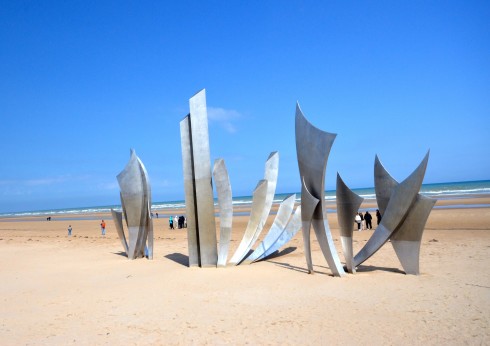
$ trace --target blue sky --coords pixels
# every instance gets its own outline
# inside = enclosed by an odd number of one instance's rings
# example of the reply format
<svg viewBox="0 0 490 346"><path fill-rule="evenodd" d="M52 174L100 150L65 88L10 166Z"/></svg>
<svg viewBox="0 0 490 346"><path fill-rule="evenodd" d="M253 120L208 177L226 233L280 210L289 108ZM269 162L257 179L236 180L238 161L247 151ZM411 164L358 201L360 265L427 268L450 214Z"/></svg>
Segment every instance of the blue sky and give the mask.
<svg viewBox="0 0 490 346"><path fill-rule="evenodd" d="M0 166L0 212L119 204L119 193L116 177L129 159L129 148L134 148L149 172L155 202L184 199L179 124L188 111L188 98L206 87L212 160L223 157L229 170L234 196L249 195L263 174L265 161L272 150L281 153L277 193L300 191L294 132L294 117L296 100L311 123L325 131L337 133L327 166L326 187L333 190L337 170L351 188L373 187L373 166L376 153L395 179L403 180L431 149L429 164L424 183L490 179L490 1L92 1L0 1L0 101L2 162Z"/></svg>

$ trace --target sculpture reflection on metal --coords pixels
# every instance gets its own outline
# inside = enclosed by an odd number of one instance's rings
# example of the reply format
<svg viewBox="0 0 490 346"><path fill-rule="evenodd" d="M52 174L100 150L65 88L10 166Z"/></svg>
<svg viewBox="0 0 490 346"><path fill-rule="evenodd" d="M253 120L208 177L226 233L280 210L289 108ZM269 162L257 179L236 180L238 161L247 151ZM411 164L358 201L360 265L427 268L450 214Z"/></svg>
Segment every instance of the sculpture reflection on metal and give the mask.
<svg viewBox="0 0 490 346"><path fill-rule="evenodd" d="M218 258L217 266L221 267L226 266L231 237L233 213L232 194L231 186L227 169L223 159L216 159L214 165L213 172L213 176L216 188L219 208L220 226L220 236Z"/></svg>
<svg viewBox="0 0 490 346"><path fill-rule="evenodd" d="M423 160L414 172L406 179L401 183L394 187L388 202L380 224L378 226L371 237L365 245L354 258L354 266L358 266L370 257L386 242L401 223L418 195L425 173L429 156L428 152ZM383 183L376 179L380 178L375 172L375 184ZM387 184L392 184L392 177L386 180Z"/></svg>
<svg viewBox="0 0 490 346"><path fill-rule="evenodd" d="M258 203L256 209L260 216L255 230L249 229L248 226L241 242L230 262L236 265L241 263L243 259L247 256L249 251L253 246L258 238L267 220L272 205L276 187L278 174L279 156L278 152L272 152L266 162L265 167L264 179L267 183L267 188L265 196L263 196L263 201L253 201L252 208L254 210L254 203ZM252 214L249 218L252 219ZM261 207L259 211L259 204Z"/></svg>
<svg viewBox="0 0 490 346"><path fill-rule="evenodd" d="M250 215L247 226L242 239L234 254L230 260L229 263L233 265L239 264L242 259L248 252L252 245L251 242L255 233L260 222L265 205L266 197L268 191L267 186L268 184L267 180L260 180L257 185L253 193L252 204Z"/></svg>
<svg viewBox="0 0 490 346"><path fill-rule="evenodd" d="M115 223L117 233L122 245L125 252L128 253L128 245L125 234L124 234L122 218L123 218L123 213L115 210L111 209L111 213L114 221Z"/></svg>
<svg viewBox="0 0 490 346"><path fill-rule="evenodd" d="M111 210L113 215L118 235L129 259L141 257L145 257L145 251L149 259L153 259L153 227L150 215L151 197L151 191L148 176L145 167L132 149L129 162L121 173L117 177L120 188L121 201L123 210L122 213ZM126 239L123 229L123 214L128 230L128 242ZM145 250L146 243L148 245Z"/></svg>
<svg viewBox="0 0 490 346"><path fill-rule="evenodd" d="M309 272L313 274L313 267L311 259L310 236L310 226L313 226L318 241L323 254L334 276L344 276L345 272L342 266L332 238L331 232L328 225L327 216L325 210L325 195L324 188L326 167L330 150L337 134L325 132L315 127L307 121L302 112L298 103L296 109L295 124L297 156L302 186L302 199L301 197L303 233L305 246L305 254ZM317 200L317 204L314 205L312 197Z"/></svg>
<svg viewBox="0 0 490 346"><path fill-rule="evenodd" d="M190 108L190 114L183 119L180 124L183 166L188 233L189 261L189 266L216 267L218 258L212 184L207 114L205 89L203 89L189 100Z"/></svg>
<svg viewBox="0 0 490 346"><path fill-rule="evenodd" d="M315 209L319 203L318 199L311 195L305 185L303 179L302 183L301 200L301 206L302 210L301 214L302 226L302 231L305 253L306 260L309 273L313 273L313 267L311 255L311 231L312 219Z"/></svg>
<svg viewBox="0 0 490 346"><path fill-rule="evenodd" d="M273 223L269 231L262 241L252 253L242 262L250 264L258 259L273 245L284 231L293 210L296 196L296 194L293 194L285 199L280 205Z"/></svg>
<svg viewBox="0 0 490 346"><path fill-rule="evenodd" d="M252 240L251 247L252 247L260 235L266 222L270 212L274 198L277 184L279 165L279 153L276 151L270 153L265 165L264 179L268 181L267 189L267 193L264 207L260 221L256 231Z"/></svg>
<svg viewBox="0 0 490 346"><path fill-rule="evenodd" d="M265 259L272 254L277 251L286 244L294 237L301 227L301 206L298 206L295 211L291 218L286 227L279 237L261 256L257 257L256 261L260 260Z"/></svg>
<svg viewBox="0 0 490 346"><path fill-rule="evenodd" d="M361 197L348 188L338 173L337 172L336 194L337 214L340 231L340 238L343 252L346 264L347 271L351 273L355 273L355 266L353 266L353 231L354 225L353 221L358 210L364 198Z"/></svg>
<svg viewBox="0 0 490 346"><path fill-rule="evenodd" d="M395 251L406 274L419 275L419 260L422 235L428 218L432 209L436 202L436 200L420 195L419 195L404 221L390 238Z"/></svg>
<svg viewBox="0 0 490 346"><path fill-rule="evenodd" d="M390 239L396 253L404 270L408 274L419 275L419 260L421 240L425 225L432 209L437 200L423 196L418 194L406 217L391 236ZM382 215L384 214L392 193L398 183L388 172L381 163L376 155L375 164L375 188L378 207Z"/></svg>

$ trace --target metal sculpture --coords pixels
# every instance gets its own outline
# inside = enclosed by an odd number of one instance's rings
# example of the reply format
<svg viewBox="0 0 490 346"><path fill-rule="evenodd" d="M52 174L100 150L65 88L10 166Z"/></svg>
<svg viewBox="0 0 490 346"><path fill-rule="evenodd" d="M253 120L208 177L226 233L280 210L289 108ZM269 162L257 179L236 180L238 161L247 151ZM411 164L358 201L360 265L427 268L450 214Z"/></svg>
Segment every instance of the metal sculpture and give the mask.
<svg viewBox="0 0 490 346"><path fill-rule="evenodd" d="M432 209L437 200L426 197L418 194L406 217L391 236L390 240L404 270L408 274L419 275L419 260L421 240L425 225ZM398 183L388 172L381 163L377 155L375 161L375 188L378 207L381 213L384 214L392 193Z"/></svg>
<svg viewBox="0 0 490 346"><path fill-rule="evenodd" d="M207 115L205 90L204 89L189 99L190 113L180 122L182 152L186 207L189 255L189 266L216 267L218 258L212 183Z"/></svg>
<svg viewBox="0 0 490 346"><path fill-rule="evenodd" d="M284 231L293 210L296 196L296 194L293 194L285 199L280 205L272 226L267 234L262 241L252 253L242 262L249 264L261 257L266 250L275 243L280 236Z"/></svg>
<svg viewBox="0 0 490 346"><path fill-rule="evenodd" d="M271 244L262 254L258 255L254 261L259 261L266 258L272 254L277 251L286 244L294 237L301 227L301 206L298 206L295 211L287 225L283 231L279 236L276 241Z"/></svg>
<svg viewBox="0 0 490 346"><path fill-rule="evenodd" d="M251 243L254 235L260 222L263 212L265 205L266 197L268 190L267 188L268 184L267 180L260 180L257 185L253 193L252 204L250 215L247 226L242 239L234 254L230 260L229 263L233 265L239 264L240 262L247 253L252 245Z"/></svg>
<svg viewBox="0 0 490 346"><path fill-rule="evenodd" d="M401 183L394 187L388 202L383 216L381 222L376 229L371 237L365 245L354 258L354 266L357 267L370 257L386 242L401 223L418 195L425 173L429 156L428 152L423 160L414 172L406 179ZM383 178L375 173L375 184L384 184L378 179ZM393 180L391 177L385 180L388 185L393 184Z"/></svg>
<svg viewBox="0 0 490 346"><path fill-rule="evenodd" d="M244 236L240 244L230 262L236 264L240 264L244 258L248 255L249 250L252 248L259 236L266 222L271 209L277 183L279 159L279 155L278 152L272 152L266 162L265 167L264 180L267 180L267 190L264 199L259 220L255 230L249 232L245 232Z"/></svg>
<svg viewBox="0 0 490 346"><path fill-rule="evenodd" d="M128 245L125 234L124 234L122 218L123 220L123 213L115 210L111 209L111 213L114 221L115 223L117 233L123 247L124 251L128 254Z"/></svg>
<svg viewBox="0 0 490 346"><path fill-rule="evenodd" d="M297 103L295 118L296 149L301 182L301 204L290 218L296 196L290 196L281 204L271 229L256 249L246 258L264 228L272 205L277 182L279 157L277 152L271 153L266 163L264 179L259 182L254 190L250 217L242 239L230 260L231 264L249 263L266 258L285 244L302 228L305 256L309 273L313 273L310 236L313 228L322 252L334 276L344 276L345 272L334 244L328 221L325 205L325 176L328 157L336 135L320 130L307 121ZM189 266L226 266L231 237L233 212L231 187L227 170L223 160L216 160L213 173L217 191L221 222L219 252L217 248L210 157L208 126L205 90L203 89L189 100L190 112L180 123L186 207L188 224ZM382 221L370 239L354 258L352 248L353 218L363 199L351 191L337 174L337 206L342 246L348 271L353 273L359 265L369 258L390 238L403 267L407 273L418 274L421 236L427 219L435 201L418 194L426 170L428 153L417 169L404 181L400 184L389 175L376 157L375 170L376 194L379 208L384 214ZM142 188L145 202L140 205L142 222L147 222L147 227L134 238L133 214L129 215L127 210L133 213L134 202L127 193L121 192L123 213L112 211L119 237L124 248L130 258L144 256L144 244L148 241L148 257L152 257L153 245L153 232L150 217L149 183L147 188ZM123 214L129 227L129 244L126 240L122 222ZM146 172L138 158L142 175L142 187L147 180Z"/></svg>
<svg viewBox="0 0 490 346"><path fill-rule="evenodd" d="M151 196L150 184L146 170L142 162L136 155L133 149L131 150L129 162L121 173L117 177L120 188L120 193L123 212L112 211L118 234L129 259L148 256L149 260L153 258L153 224L150 216ZM123 215L125 219L128 230L128 243L124 234L122 221Z"/></svg>
<svg viewBox="0 0 490 346"><path fill-rule="evenodd" d="M310 237L310 228L312 225L323 254L334 276L344 276L345 272L342 266L332 238L331 232L328 225L327 216L325 209L325 197L324 187L326 167L331 147L336 136L336 134L325 132L313 126L304 116L298 104L297 103L296 108L295 124L297 156L302 186L301 199L302 213L303 234L305 246L305 254L309 272L313 274L313 267L311 258ZM313 200L317 200L316 205Z"/></svg>
<svg viewBox="0 0 490 346"><path fill-rule="evenodd" d="M406 274L419 275L419 260L422 235L428 218L432 209L437 200L419 195L404 221L390 238L393 247Z"/></svg>
<svg viewBox="0 0 490 346"><path fill-rule="evenodd" d="M311 231L312 219L314 212L320 200L311 195L305 185L303 179L302 184L301 201L302 213L301 211L302 226L302 233L306 260L309 273L313 273L313 267L311 255Z"/></svg>
<svg viewBox="0 0 490 346"><path fill-rule="evenodd" d="M361 197L348 188L338 173L337 172L336 193L337 214L340 231L340 238L343 252L346 264L347 271L354 274L356 270L353 264L353 220L364 198Z"/></svg>
<svg viewBox="0 0 490 346"><path fill-rule="evenodd" d="M228 172L225 163L223 159L216 159L214 165L213 172L213 176L216 188L219 208L220 226L220 236L218 258L217 266L221 267L226 266L231 236L233 215L232 192Z"/></svg>

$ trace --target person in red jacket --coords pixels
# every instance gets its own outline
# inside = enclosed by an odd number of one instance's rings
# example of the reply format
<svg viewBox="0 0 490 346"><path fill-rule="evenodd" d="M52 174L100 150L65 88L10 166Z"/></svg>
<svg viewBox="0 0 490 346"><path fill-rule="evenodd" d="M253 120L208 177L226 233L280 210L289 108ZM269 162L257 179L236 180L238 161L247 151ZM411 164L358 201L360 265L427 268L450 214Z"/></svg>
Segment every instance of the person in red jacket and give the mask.
<svg viewBox="0 0 490 346"><path fill-rule="evenodd" d="M105 232L106 224L104 220L102 220L101 225L101 232L103 236L105 236Z"/></svg>

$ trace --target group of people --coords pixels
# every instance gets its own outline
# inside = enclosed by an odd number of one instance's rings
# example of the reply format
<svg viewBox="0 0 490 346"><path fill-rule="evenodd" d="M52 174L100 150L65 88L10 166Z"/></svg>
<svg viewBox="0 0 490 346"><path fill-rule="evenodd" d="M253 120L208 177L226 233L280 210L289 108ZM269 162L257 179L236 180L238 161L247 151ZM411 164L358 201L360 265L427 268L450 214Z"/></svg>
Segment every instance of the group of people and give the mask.
<svg viewBox="0 0 490 346"><path fill-rule="evenodd" d="M358 212L355 217L355 223L357 223L358 231L369 229L370 231L372 228L372 216L369 212L367 210L363 216L362 212ZM380 212L377 208L376 211L377 225L379 225L381 221L381 217L382 217Z"/></svg>
<svg viewBox="0 0 490 346"><path fill-rule="evenodd" d="M177 228L179 229L183 228L187 228L187 221L185 216L178 216L176 215L175 217L171 216L169 218L169 225L170 229L175 229L175 224L177 224Z"/></svg>
<svg viewBox="0 0 490 346"><path fill-rule="evenodd" d="M357 223L358 231L367 229L372 230L372 217L368 210L364 215L360 212L357 213L355 217L355 222ZM169 218L169 225L170 229L175 229L175 222L178 229L187 228L187 221L185 216L176 216L175 217L171 216ZM100 225L101 227L101 232L102 236L105 236L106 230L105 232L106 224L103 219ZM379 225L381 221L381 215L378 209L376 210L377 224ZM68 236L71 236L72 232L72 228L70 224L68 230Z"/></svg>
<svg viewBox="0 0 490 346"><path fill-rule="evenodd" d="M100 225L101 227L101 235L104 236L105 236L106 232L106 224L104 220L102 220ZM68 232L68 236L71 236L72 234L72 227L73 226L69 225L67 230Z"/></svg>
<svg viewBox="0 0 490 346"><path fill-rule="evenodd" d="M175 225L179 229L183 228L187 228L187 221L185 217L183 216L170 216L169 219L169 223L170 229L175 229ZM101 235L105 237L106 231L106 223L103 219L100 224L101 230ZM71 225L69 225L67 230L68 232L68 236L72 236L72 230L73 230ZM158 213L156 213L157 217L158 219Z"/></svg>

